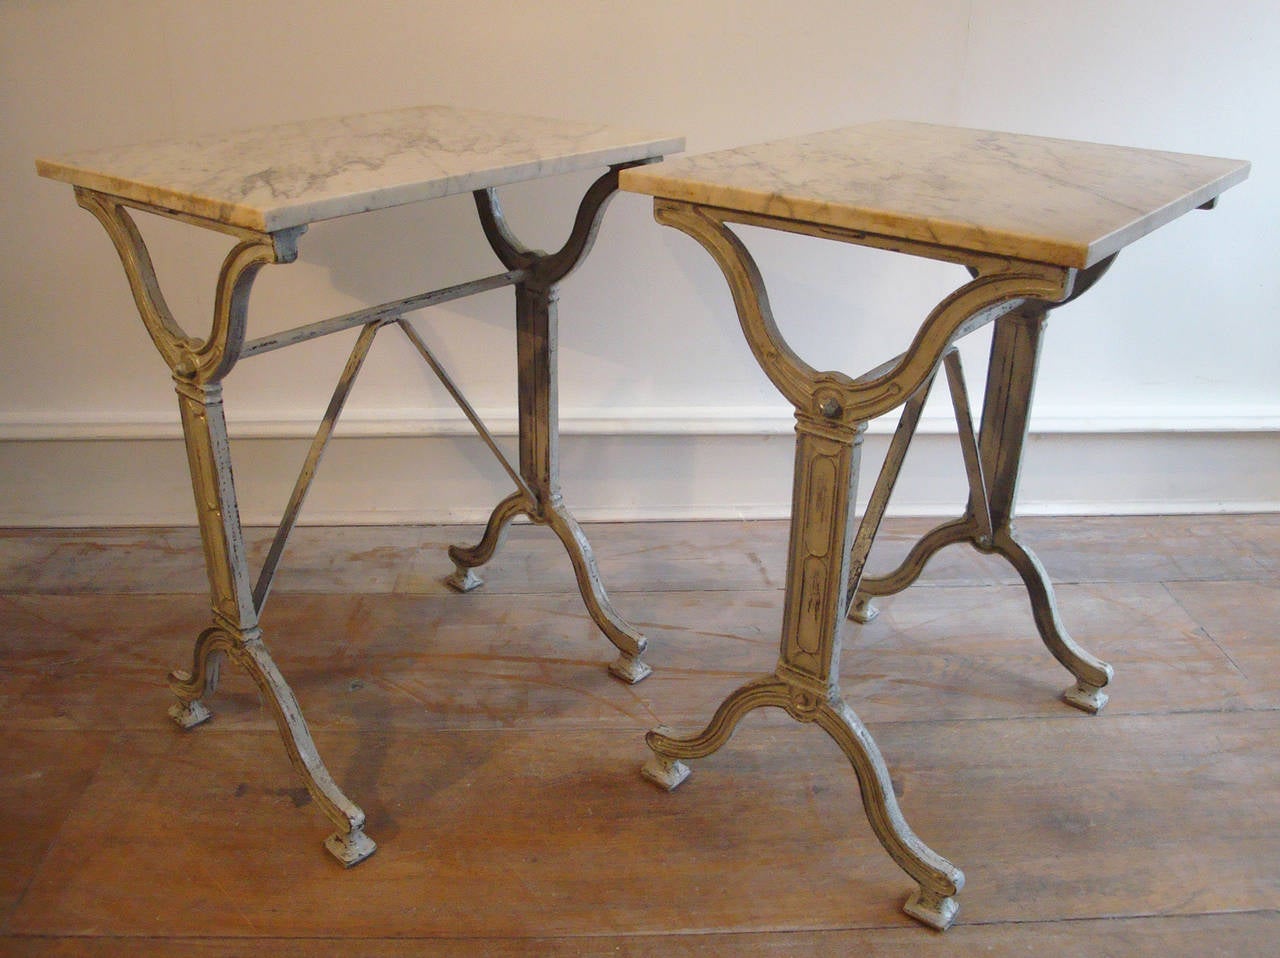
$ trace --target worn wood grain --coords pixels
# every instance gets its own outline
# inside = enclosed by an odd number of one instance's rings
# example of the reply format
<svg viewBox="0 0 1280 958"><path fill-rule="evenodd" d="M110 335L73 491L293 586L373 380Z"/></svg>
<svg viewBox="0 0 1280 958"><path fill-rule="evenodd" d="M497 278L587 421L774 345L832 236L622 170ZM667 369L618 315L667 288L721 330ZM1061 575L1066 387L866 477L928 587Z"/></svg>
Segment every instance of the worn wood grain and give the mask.
<svg viewBox="0 0 1280 958"><path fill-rule="evenodd" d="M329 765L365 808L380 852L352 872L336 870L318 844L326 826L293 774L254 688L229 669L210 725L186 734L166 724L164 673L182 662L206 607L197 540L180 532L0 533L0 792L11 812L0 824L0 954L324 955L358 946L367 955L948 954L1271 955L1280 926L1280 758L1280 659L1273 627L1280 609L1280 525L1268 516L1024 521L1024 534L1069 575L1058 597L1069 626L1118 668L1112 703L1096 718L1066 710L1056 698L1066 680L1035 638L1024 593L967 550L917 587L885 601L879 619L847 630L842 684L884 750L902 806L919 835L967 871L959 924L941 937L915 926L897 910L910 887L869 834L846 760L822 735L773 712L758 713L675 794L662 794L640 780L641 732L655 724L698 725L728 689L774 663L781 612L781 535L772 523L715 523L701 538L689 523L591 527L614 601L650 635L654 676L630 688L607 676L608 653L568 579L557 581L558 544L516 534L504 586L458 597L416 579L458 530L379 530L304 530L301 582L276 594L264 624L275 654L304 706ZM1197 540L1214 544L1202 563L1188 557ZM924 523L892 523L906 541ZM1132 565L1106 558L1130 548Z"/></svg>
<svg viewBox="0 0 1280 958"><path fill-rule="evenodd" d="M610 654L575 594L363 595L279 595L264 621L267 641L316 728L414 727L444 729L681 725L702 722L729 689L774 666L781 615L780 591L623 593L615 601L651 636L656 674L637 686L623 688L603 671ZM913 590L882 602L883 614L867 625L848 624L842 670L848 700L867 722L1058 715L1066 676L1038 642L1023 591L1018 586L938 587ZM5 723L24 728L152 728L168 700L164 675L184 664L204 603L195 595L0 596L0 623L7 638L0 652L0 692L10 704ZM1059 590L1061 606L1080 637L1118 665L1109 713L1272 706L1280 693L1266 631L1233 630L1228 607L1262 615L1275 607L1275 586L1244 582L1221 594L1222 615L1196 597L1215 595L1212 586L1181 589L1143 582L1067 585ZM219 727L270 729L272 722L248 679L230 668L212 704Z"/></svg>
<svg viewBox="0 0 1280 958"><path fill-rule="evenodd" d="M625 730L536 732L326 733L320 745L363 801L382 850L365 867L337 874L316 845L317 818L269 732L121 733L51 848L10 926L22 933L86 935L108 926L129 934L357 937L375 928L390 936L556 937L609 931L644 934L900 926L896 908L908 889L870 834L857 807L852 777L839 752L814 730L748 722L738 737L675 795L640 787L638 736ZM875 728L913 827L967 868L964 922L979 923L1262 910L1280 900L1280 767L1258 759L1280 738L1280 711L1230 713L946 722L893 723ZM232 890L254 888L252 909Z"/></svg>
<svg viewBox="0 0 1280 958"><path fill-rule="evenodd" d="M444 938L361 938L359 954L373 958L436 958L465 955L481 958L594 958L683 958L687 956L726 955L738 958L826 958L831 955L852 954L874 958L950 956L972 954L1003 958L1024 958L1031 955L1086 954L1120 958L1159 955L1169 958L1199 958L1211 954L1227 954L1244 958L1269 958L1280 929L1280 912L1270 911L1184 918L1177 916L1000 925L956 926L944 936L921 935L914 929L848 929L832 931L744 934L625 936L604 934L582 937L550 939ZM309 958L332 955L335 943L328 939L232 938L96 938L62 939L20 937L10 939L13 958L80 956L87 958L113 958L124 953L143 958L179 953L197 958L218 958L269 953L284 958Z"/></svg>
<svg viewBox="0 0 1280 958"><path fill-rule="evenodd" d="M36 872L55 841L66 817L82 798L109 744L109 737L102 734L29 732L5 729L2 753L6 760L0 764L0 802L6 810L0 837L0 929L7 928L12 913L20 904ZM0 937L0 953L4 952L4 940Z"/></svg>

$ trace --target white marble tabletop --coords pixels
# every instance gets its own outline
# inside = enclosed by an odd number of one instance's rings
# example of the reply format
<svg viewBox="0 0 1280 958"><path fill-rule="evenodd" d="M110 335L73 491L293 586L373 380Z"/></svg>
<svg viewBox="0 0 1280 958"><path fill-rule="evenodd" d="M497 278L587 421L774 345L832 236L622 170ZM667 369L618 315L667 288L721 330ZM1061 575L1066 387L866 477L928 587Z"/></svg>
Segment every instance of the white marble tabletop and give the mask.
<svg viewBox="0 0 1280 958"><path fill-rule="evenodd" d="M120 197L254 230L273 231L331 218L543 177L666 155L683 149L684 138L615 128L608 125L432 106L313 120L195 139L163 141L36 160L40 175Z"/></svg>
<svg viewBox="0 0 1280 958"><path fill-rule="evenodd" d="M1077 268L1090 266L1169 221L1204 204L1248 176L1248 162L900 121L881 121L816 134L676 159L656 166L623 171L621 188L670 199Z"/></svg>

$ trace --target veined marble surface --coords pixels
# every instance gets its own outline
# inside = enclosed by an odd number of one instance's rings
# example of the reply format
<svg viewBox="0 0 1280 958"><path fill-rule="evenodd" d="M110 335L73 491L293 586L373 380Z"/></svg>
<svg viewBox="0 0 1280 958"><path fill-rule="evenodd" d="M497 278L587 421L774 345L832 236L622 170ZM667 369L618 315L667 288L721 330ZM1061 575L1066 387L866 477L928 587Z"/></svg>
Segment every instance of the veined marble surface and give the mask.
<svg viewBox="0 0 1280 958"><path fill-rule="evenodd" d="M37 160L37 171L44 176L103 192L249 229L273 231L315 221L553 175L659 156L683 150L683 138L613 128L606 125L430 106L321 119L196 139L165 141Z"/></svg>
<svg viewBox="0 0 1280 958"><path fill-rule="evenodd" d="M1248 162L900 121L881 121L800 137L676 159L657 166L623 171L621 188L660 197L1078 268L1088 267L1183 213L1202 205L1248 176Z"/></svg>

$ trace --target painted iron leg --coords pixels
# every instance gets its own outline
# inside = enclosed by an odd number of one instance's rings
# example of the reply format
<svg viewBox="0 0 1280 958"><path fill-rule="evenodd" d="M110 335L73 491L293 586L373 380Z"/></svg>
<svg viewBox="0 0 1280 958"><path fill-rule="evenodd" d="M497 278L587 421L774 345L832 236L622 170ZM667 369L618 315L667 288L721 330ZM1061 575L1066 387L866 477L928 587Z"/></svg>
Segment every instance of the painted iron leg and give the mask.
<svg viewBox="0 0 1280 958"><path fill-rule="evenodd" d="M480 542L471 547L449 546L448 553L455 566L455 572L446 578L445 583L458 592L469 592L483 585L484 580L474 573L474 569L489 562L504 540L510 522L518 515L529 515L532 506L523 492L516 492L501 501L492 513Z"/></svg>
<svg viewBox="0 0 1280 958"><path fill-rule="evenodd" d="M648 641L622 617L613 606L602 583L590 542L563 501L560 488L557 371L558 283L582 261L593 242L605 205L616 190L617 170L613 169L592 186L582 202L571 236L562 249L551 255L525 249L509 231L493 190L476 193L476 204L487 238L506 267L527 270L527 277L515 286L519 422L519 475L525 487L502 500L493 512L480 542L472 547L451 546L449 553L456 570L445 582L459 591L470 591L484 582L473 570L489 561L502 543L508 525L518 514L552 528L568 553L584 603L598 627L620 653L609 667L610 674L632 685L652 672L640 659Z"/></svg>
<svg viewBox="0 0 1280 958"><path fill-rule="evenodd" d="M849 615L854 621L867 622L877 615L871 598L899 593L916 581L933 554L952 544L966 541L981 552L1004 557L1023 579L1041 639L1056 660L1075 676L1076 683L1064 693L1065 701L1082 711L1096 713L1108 702L1103 687L1111 682L1112 668L1077 645L1062 624L1050 579L1034 552L1022 542L1014 527L1014 509L1042 336L1050 304L1030 304L996 321L987 373L987 390L979 436L974 437L968 396L955 352L947 356L947 375L969 481L969 504L964 516L935 527L917 542L895 571L859 581Z"/></svg>
<svg viewBox="0 0 1280 958"><path fill-rule="evenodd" d="M184 727L190 727L182 718L195 705L206 719L209 713L199 699L212 692L211 676L216 680L216 661L227 655L252 678L271 710L291 762L321 810L338 828L324 842L327 850L345 867L351 867L373 854L377 846L363 831L365 820L364 812L346 797L333 780L317 750L297 701L261 640L261 632L257 628L241 633L228 626L212 626L203 632L197 641L193 672L176 671L171 674L171 688L178 700L170 714Z"/></svg>
<svg viewBox="0 0 1280 958"><path fill-rule="evenodd" d="M921 922L942 931L953 922L959 906L953 897L963 888L964 873L929 848L911 831L895 799L887 767L870 733L838 693L840 630L846 607L849 561L853 538L852 507L864 423L855 426L811 421L800 415L798 419L795 484L780 658L776 672L739 688L720 706L708 727L696 736L680 740L663 729L649 733L646 740L655 755L642 770L646 778L667 789L676 787L689 773L682 760L705 757L727 742L741 717L753 709L768 706L784 708L797 721L817 724L842 748L858 778L864 810L878 839L898 865L919 884L903 910Z"/></svg>
<svg viewBox="0 0 1280 958"><path fill-rule="evenodd" d="M563 544L572 563L583 600L597 626L619 651L619 656L609 667L610 674L632 685L652 671L640 658L648 642L615 611L600 578L594 555L586 535L563 502L560 489L557 370L557 295L555 289L522 285L517 288L517 348L520 371L520 472L539 498L534 520L550 525Z"/></svg>
<svg viewBox="0 0 1280 958"><path fill-rule="evenodd" d="M1109 700L1103 688L1112 680L1113 668L1079 646L1066 631L1058 612L1050 578L1035 554L1021 541L1014 526L1013 515L1042 334L1049 305L1033 304L998 320L994 329L980 433L975 441L963 379L957 362L948 371L970 486L970 499L964 516L936 527L920 539L897 568L884 576L862 578L849 616L864 623L876 614L870 597L896 594L913 584L935 552L953 543L967 542L983 553L1000 555L1012 564L1024 582L1039 635L1053 656L1076 677L1076 684L1064 692L1064 701L1084 711L1096 714Z"/></svg>
<svg viewBox="0 0 1280 958"><path fill-rule="evenodd" d="M233 632L257 628L257 613L253 601L230 468L230 454L219 384L206 386L178 381L177 394L204 553L215 622L226 623ZM221 660L228 650L225 630L216 626L204 631L196 641L191 672L178 671L171 674L171 688L178 701L170 708L170 716L183 728L191 728L211 717L203 698L216 690Z"/></svg>
<svg viewBox="0 0 1280 958"><path fill-rule="evenodd" d="M611 675L629 684L635 684L651 673L651 667L639 659L647 646L647 639L624 619L613 606L606 592L589 542L581 527L557 495L545 508L546 520L563 544L570 558L581 595L590 615L603 633L618 650L620 655L608 666Z"/></svg>
<svg viewBox="0 0 1280 958"><path fill-rule="evenodd" d="M336 831L324 842L327 849L347 868L374 853L377 845L363 833L365 814L336 785L319 755L297 701L262 642L240 527L219 385L205 386L178 382L178 394L211 592L215 624L197 638L191 672L178 671L171 674L171 688L177 700L169 714L185 729L206 720L210 713L203 699L215 690L221 657L228 656L251 676L272 712L290 760L322 812L336 825Z"/></svg>
<svg viewBox="0 0 1280 958"><path fill-rule="evenodd" d="M871 601L872 596L894 594L906 588L916 580L933 554L949 544L966 541L976 542L981 548L991 541L990 519L984 479L959 354L953 348L943 357L970 488L970 503L966 515L959 520L945 523L930 531L915 544L897 570L887 576L871 579L863 576L871 540L863 541L863 531L859 532L859 544L865 548L855 548L855 567L851 574L850 588L855 594L848 617L865 625L879 613ZM868 507L879 505L881 513L895 485L925 399L933 383L932 377L924 390L907 403Z"/></svg>
<svg viewBox="0 0 1280 958"><path fill-rule="evenodd" d="M1019 539L1013 525L1013 514L1042 335L1049 307L1043 304L1029 307L998 322L994 331L979 443L983 472L986 477L993 534L991 544L982 550L1002 555L1017 569L1027 589L1036 625L1043 642L1056 659L1078 679L1064 694L1065 702L1086 712L1097 713L1109 700L1103 689L1111 680L1114 669L1076 644L1060 621L1050 579L1036 556Z"/></svg>
<svg viewBox="0 0 1280 958"><path fill-rule="evenodd" d="M887 575L875 577L864 577L860 582L850 612L850 618L861 623L869 622L879 613L872 603L873 597L893 595L904 590L918 579L931 557L947 545L972 541L976 535L974 522L965 518L945 523L930 531L917 542L897 569Z"/></svg>
<svg viewBox="0 0 1280 958"><path fill-rule="evenodd" d="M222 400L221 380L237 362L244 340L248 296L257 271L266 264L292 261L301 229L267 235L208 222L208 227L228 232L241 241L226 257L219 277L211 333L204 341L189 337L175 321L162 295L145 243L125 206L111 197L78 188L77 201L101 222L116 247L144 324L174 377L211 594L213 624L196 639L191 671L176 671L169 677L177 701L169 712L179 726L188 729L210 718L204 699L216 688L222 658L230 657L251 675L272 710L291 761L317 803L338 829L325 845L345 866L371 855L376 846L363 833L364 813L337 788L318 754L295 698L262 644L258 622L259 612L249 575L237 505Z"/></svg>

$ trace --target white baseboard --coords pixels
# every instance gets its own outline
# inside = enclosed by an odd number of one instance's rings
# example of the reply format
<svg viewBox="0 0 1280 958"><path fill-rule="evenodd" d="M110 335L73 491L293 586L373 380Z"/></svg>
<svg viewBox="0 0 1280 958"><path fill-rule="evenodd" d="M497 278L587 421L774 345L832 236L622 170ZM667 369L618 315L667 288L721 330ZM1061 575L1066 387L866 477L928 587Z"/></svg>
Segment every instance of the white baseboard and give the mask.
<svg viewBox="0 0 1280 958"><path fill-rule="evenodd" d="M566 408L561 411L561 435L628 436L752 436L791 435L795 422L788 408L782 405L750 407L656 407L616 408L606 411ZM1034 409L1030 429L1033 434L1280 433L1280 406L1235 404L1224 409L1153 407L1073 407L1069 410ZM150 416L76 415L0 416L0 441L156 440L182 438L177 416L167 412ZM431 410L388 409L353 411L342 418L339 431L346 438L472 436L472 428L461 412L451 407ZM229 423L232 439L310 439L317 426L314 416L247 419ZM954 435L955 423L949 409L938 410L930 402L917 428L917 434ZM494 436L515 436L518 423L513 409L477 409ZM871 422L869 434L892 434L897 422L892 414Z"/></svg>
<svg viewBox="0 0 1280 958"><path fill-rule="evenodd" d="M1227 416L1168 414L1159 417L1047 416L1032 423L1019 499L1022 514L1128 514L1280 511L1280 418L1271 410L1236 410ZM776 518L789 514L793 442L788 418L776 409L740 410L650 411L643 415L565 416L561 457L566 499L580 519L595 520ZM185 455L175 422L86 422L0 422L0 526L189 525L194 522ZM511 486L484 446L448 414L427 419L389 416L344 422L324 461L301 518L307 524L373 524L481 522ZM285 505L310 436L300 423L271 421L233 427L233 451L242 518L246 524L273 524ZM958 443L944 416L924 421L890 505L891 515L947 515L959 512L966 496ZM873 484L893 423L875 423L864 445L863 500ZM508 448L513 423L499 415L492 426Z"/></svg>

